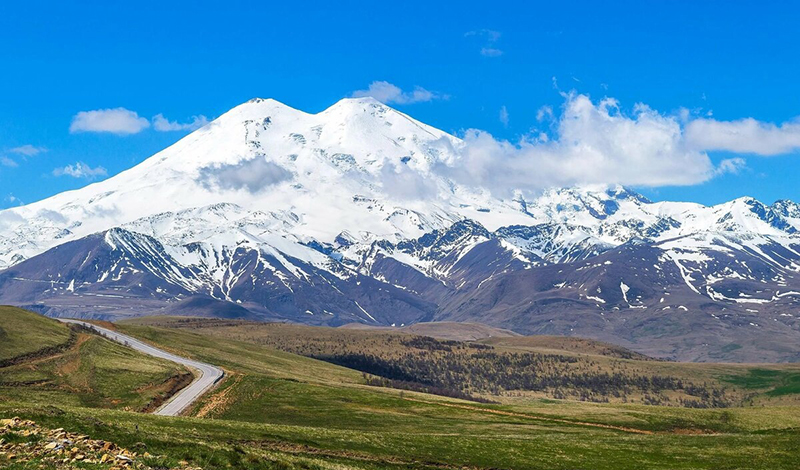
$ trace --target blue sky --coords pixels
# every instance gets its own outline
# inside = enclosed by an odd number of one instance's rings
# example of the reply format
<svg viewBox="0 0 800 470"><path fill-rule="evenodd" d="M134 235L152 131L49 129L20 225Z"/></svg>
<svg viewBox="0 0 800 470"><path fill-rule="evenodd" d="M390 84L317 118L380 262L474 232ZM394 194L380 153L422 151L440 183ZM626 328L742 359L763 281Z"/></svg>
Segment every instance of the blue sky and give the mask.
<svg viewBox="0 0 800 470"><path fill-rule="evenodd" d="M0 4L0 208L30 202L123 171L184 136L189 130L158 131L152 117L160 114L173 123L190 124L194 115L212 118L253 97L271 97L305 111L316 112L381 80L407 92L389 104L424 122L461 136L468 129L480 129L513 143L541 132L558 139L553 124L536 118L549 105L557 121L570 92L588 96L594 103L611 96L619 103L619 113L633 116L638 102L679 123L684 108L693 119L708 119L719 132L740 129L726 125L752 117L758 126L778 125L776 132L755 133L756 148L718 140L699 148L718 169L721 161L736 159L736 167L691 185L636 185L651 198L717 203L747 194L769 203L782 198L800 200L800 151L794 122L800 111L800 36L795 32L800 10L788 2L439 2L310 2L195 2L188 3L102 2L40 2L33 6L11 1ZM80 112L119 108L134 112L149 125L136 133L83 132L70 130ZM431 93L415 98L410 94L418 87Z"/></svg>

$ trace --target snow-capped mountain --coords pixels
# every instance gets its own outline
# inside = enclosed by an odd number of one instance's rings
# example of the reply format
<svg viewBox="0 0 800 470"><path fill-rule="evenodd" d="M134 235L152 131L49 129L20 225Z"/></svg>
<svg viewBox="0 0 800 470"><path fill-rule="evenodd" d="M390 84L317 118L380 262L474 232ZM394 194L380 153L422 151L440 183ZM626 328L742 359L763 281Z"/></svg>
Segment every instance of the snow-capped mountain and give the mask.
<svg viewBox="0 0 800 470"><path fill-rule="evenodd" d="M624 187L555 188L533 197L518 192L506 199L448 177L458 165L465 142L368 98L343 100L317 114L307 114L272 100L255 99L237 107L144 162L109 179L29 205L0 212L0 300L53 314L108 318L159 313L229 316L335 325L356 321L379 325L396 325L435 320L477 320L527 333L576 334L605 339L661 356L695 359L800 359L800 330L795 320L800 302L800 205L782 200L768 206L748 197L711 207L691 203L653 202Z"/></svg>

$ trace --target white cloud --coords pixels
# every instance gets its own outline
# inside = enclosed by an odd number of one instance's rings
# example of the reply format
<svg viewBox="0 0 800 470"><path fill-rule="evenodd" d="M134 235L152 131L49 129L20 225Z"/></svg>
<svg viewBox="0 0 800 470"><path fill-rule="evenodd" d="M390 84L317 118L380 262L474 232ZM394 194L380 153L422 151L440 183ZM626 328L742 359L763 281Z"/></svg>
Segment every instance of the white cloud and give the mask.
<svg viewBox="0 0 800 470"><path fill-rule="evenodd" d="M537 121L541 122L546 119L552 119L554 115L552 107L548 105L544 105L537 110L536 117Z"/></svg>
<svg viewBox="0 0 800 470"><path fill-rule="evenodd" d="M432 92L421 87L415 87L413 91L407 92L403 90L395 85L385 81L373 81L366 90L358 90L352 93L352 97L371 97L385 104L410 104L441 99L447 99L447 96Z"/></svg>
<svg viewBox="0 0 800 470"><path fill-rule="evenodd" d="M228 164L201 168L198 183L209 189L245 190L251 193L256 193L276 184L293 178L293 174L281 166L262 157L257 157L253 159L234 164Z"/></svg>
<svg viewBox="0 0 800 470"><path fill-rule="evenodd" d="M504 51L498 48L496 44L499 40L501 36L501 32L489 29L482 29L465 33L464 37L478 37L484 39L484 44L480 50L480 55L487 57L498 57L503 55Z"/></svg>
<svg viewBox="0 0 800 470"><path fill-rule="evenodd" d="M499 119L502 124L506 127L508 126L509 122L509 115L507 109L505 105L503 105L500 110L499 115Z"/></svg>
<svg viewBox="0 0 800 470"><path fill-rule="evenodd" d="M47 151L47 149L43 147L38 147L28 144L9 149L8 152L25 156L26 157L34 156L40 153L43 153Z"/></svg>
<svg viewBox="0 0 800 470"><path fill-rule="evenodd" d="M441 170L454 179L467 184L487 187L494 192L507 193L512 190L538 191L549 187L585 184L622 184L636 186L690 185L703 182L722 172L729 172L742 167L743 161L727 161L718 170L705 152L686 145L679 117L661 114L643 104L636 104L631 115L624 114L615 100L607 98L594 104L587 95L567 94L561 116L556 120L553 138L529 137L516 144L496 139L489 134L479 130L468 130L464 135L465 145L457 161Z"/></svg>
<svg viewBox="0 0 800 470"><path fill-rule="evenodd" d="M476 30L465 33L465 37L476 36L484 37L490 42L497 42L501 36L501 32L495 30L487 29L483 29L479 30Z"/></svg>
<svg viewBox="0 0 800 470"><path fill-rule="evenodd" d="M418 172L411 169L405 164L401 164L395 165L387 162L381 169L380 178L381 184L387 195L402 200L424 200L430 197L434 197L437 191L436 183L433 180Z"/></svg>
<svg viewBox="0 0 800 470"><path fill-rule="evenodd" d="M55 176L67 176L75 178L94 179L107 175L107 170L101 166L93 168L82 162L77 162L73 165L67 165L67 166L54 169L52 173Z"/></svg>
<svg viewBox="0 0 800 470"><path fill-rule="evenodd" d="M193 116L191 121L186 123L180 123L176 121L170 121L161 114L160 113L152 118L152 124L154 129L161 132L174 131L187 131L185 130L193 131L208 124L209 120L203 115Z"/></svg>
<svg viewBox="0 0 800 470"><path fill-rule="evenodd" d="M717 167L716 172L718 174L738 174L741 170L746 168L746 160L739 157L722 159Z"/></svg>
<svg viewBox="0 0 800 470"><path fill-rule="evenodd" d="M14 227L18 225L27 221L27 219L23 217L19 214L12 210L2 210L0 213L0 230L9 230ZM20 200L16 199L16 200L7 199L7 202L12 203L18 205L22 205ZM19 204L16 202L19 201Z"/></svg>
<svg viewBox="0 0 800 470"><path fill-rule="evenodd" d="M13 154L20 155L23 160L36 155L47 151L47 149L43 147L38 147L28 144L8 149L7 152ZM0 155L0 165L7 167L18 167L20 162L6 155Z"/></svg>
<svg viewBox="0 0 800 470"><path fill-rule="evenodd" d="M14 160L6 156L0 156L0 165L8 167L17 167L18 163Z"/></svg>
<svg viewBox="0 0 800 470"><path fill-rule="evenodd" d="M503 55L503 51L499 49L491 47L482 47L480 51L481 55L485 56L486 57L498 57L502 55Z"/></svg>
<svg viewBox="0 0 800 470"><path fill-rule="evenodd" d="M618 184L650 187L698 184L723 174L736 174L747 168L747 161L739 156L723 159L715 166L707 152L721 150L735 153L767 156L800 151L800 119L776 125L749 119L726 121L694 117L700 112L680 109L674 114L663 114L639 102L627 114L615 99L608 97L594 103L587 95L561 92L566 100L558 116L550 106L542 106L536 113L536 121L552 121L552 133L548 134L536 132L516 143L497 139L483 131L471 129L464 133L464 146L457 160L438 169L445 175L466 184L486 187L495 192L507 193L513 190L537 191L550 187L590 184Z"/></svg>
<svg viewBox="0 0 800 470"><path fill-rule="evenodd" d="M53 210L47 209L40 209L35 213L34 217L39 218L43 218L57 224L63 224L67 222L67 218L59 212Z"/></svg>
<svg viewBox="0 0 800 470"><path fill-rule="evenodd" d="M89 132L100 132L111 133L120 135L135 134L149 127L150 123L147 119L139 116L136 112L121 108L95 110L89 111L82 111L76 114L73 118L70 127L70 133Z"/></svg>
<svg viewBox="0 0 800 470"><path fill-rule="evenodd" d="M795 120L778 125L763 122L750 118L733 121L720 121L713 119L696 119L689 122L686 126L685 133L688 144L693 147L704 150L717 150L765 156L784 154L800 150L800 120Z"/></svg>

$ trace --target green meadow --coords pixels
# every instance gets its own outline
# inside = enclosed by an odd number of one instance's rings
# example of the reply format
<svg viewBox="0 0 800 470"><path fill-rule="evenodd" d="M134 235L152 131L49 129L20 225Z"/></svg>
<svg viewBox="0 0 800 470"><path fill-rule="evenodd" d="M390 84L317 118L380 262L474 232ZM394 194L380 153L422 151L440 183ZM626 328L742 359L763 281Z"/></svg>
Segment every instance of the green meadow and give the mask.
<svg viewBox="0 0 800 470"><path fill-rule="evenodd" d="M153 454L148 463L155 467L175 467L182 461L208 469L456 469L794 469L800 450L800 407L791 404L795 366L770 366L690 365L691 373L717 378L735 393L752 395L746 406L706 409L624 403L597 403L508 394L489 404L385 387L371 386L362 372L217 333L132 323L116 325L121 331L180 354L219 365L226 370L226 378L183 417L169 418L138 412L147 400L131 392L184 372L82 331L77 334L89 336L75 353L81 358L81 381L88 384L77 397L62 392L61 387L74 386L65 375L59 378L56 365L25 372L0 368L0 417L21 416L46 426L61 427ZM26 372L51 381L51 387L22 385L18 378ZM62 325L30 316L31 328L56 328ZM770 394L781 394L782 400L769 402ZM62 341L70 332L61 332Z"/></svg>

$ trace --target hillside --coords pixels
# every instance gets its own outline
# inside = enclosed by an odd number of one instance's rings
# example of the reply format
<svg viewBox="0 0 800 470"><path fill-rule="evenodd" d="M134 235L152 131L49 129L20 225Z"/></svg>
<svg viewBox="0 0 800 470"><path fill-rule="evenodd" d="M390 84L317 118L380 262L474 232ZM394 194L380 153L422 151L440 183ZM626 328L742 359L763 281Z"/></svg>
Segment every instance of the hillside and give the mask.
<svg viewBox="0 0 800 470"><path fill-rule="evenodd" d="M590 340L565 337L514 336L483 339L477 342L436 339L398 330L313 327L280 323L269 324L236 320L166 317L145 317L123 322L122 329L141 325L202 334L211 341L226 340L241 341L320 360L366 373L361 379L372 385L420 391L475 401L511 403L532 398L557 398L596 402L639 403L689 407L723 407L782 402L793 405L800 397L791 393L773 393L777 389L800 378L800 366L783 366L765 365L758 368L728 364L693 364L657 361L617 346ZM765 380L759 383L748 379L754 369L756 374L766 373Z"/></svg>
<svg viewBox="0 0 800 470"><path fill-rule="evenodd" d="M544 352L571 353L585 355L596 355L622 359L630 359L646 361L653 359L646 356L616 345L588 339L574 337L539 335L525 336L517 335L506 337L494 337L482 338L482 343L501 347Z"/></svg>
<svg viewBox="0 0 800 470"><path fill-rule="evenodd" d="M796 314L800 301L800 205L788 200L766 204L746 196L713 206L669 201L651 201L625 186L552 188L535 194L509 188L500 192L463 178L464 141L369 98L345 99L314 115L269 99L255 99L242 104L137 165L103 181L0 213L8 223L0 238L0 301L52 315L115 320L142 315L189 315L336 326L352 323L386 327L435 322L475 322L524 334L567 335L606 341L658 358L712 362L791 362L800 359L800 334Z"/></svg>
<svg viewBox="0 0 800 470"><path fill-rule="evenodd" d="M464 323L452 322L423 322L401 327L379 327L368 325L361 323L352 323L340 326L340 328L347 329L357 329L391 331L398 331L416 335L428 336L440 339L462 341L471 341L488 338L499 337L519 336L519 334L512 331L481 324L465 322Z"/></svg>
<svg viewBox="0 0 800 470"><path fill-rule="evenodd" d="M357 371L222 335L226 328L243 335L264 336L253 324L227 320L157 318L115 326L120 330L180 355L219 365L226 370L226 379L191 409L191 417L169 418L112 409L93 408L100 403L54 400L44 407L35 394L17 393L0 400L0 418L32 419L47 437L55 429L111 443L136 454L141 464L154 468L252 469L321 470L406 468L411 470L508 468L513 469L591 468L600 470L752 468L752 455L756 453L763 468L792 469L799 425L796 402L757 399L752 406L702 410L676 407L581 402L510 395L502 398L503 404L485 404L368 384L370 378ZM792 373L788 366L743 366L696 364L691 367L709 376L721 374L753 392L776 391L773 383ZM398 344L385 338L421 338L407 333L364 332L277 324L278 332L288 341L316 338L313 342L359 338L396 349ZM36 438L11 433L3 436L13 449L28 449L21 445L29 441L39 447ZM590 353L592 360L634 361ZM0 466L11 462L0 448ZM638 361L643 365L671 365L656 361ZM572 358L579 343L569 342ZM165 328L168 324L192 328ZM161 326L142 325L151 320ZM674 364L677 374L684 365Z"/></svg>
<svg viewBox="0 0 800 470"><path fill-rule="evenodd" d="M35 356L37 352L45 352L68 346L74 334L66 325L26 310L7 306L0 306L0 341L3 345L0 349L0 364L24 360L26 356Z"/></svg>
<svg viewBox="0 0 800 470"><path fill-rule="evenodd" d="M13 357L0 362L0 401L18 401L48 405L57 404L133 410L153 410L175 391L188 384L192 378L191 373L172 363L141 354L82 329L66 325L31 312L9 307L0 307L0 326L5 334L0 350L4 355Z"/></svg>

